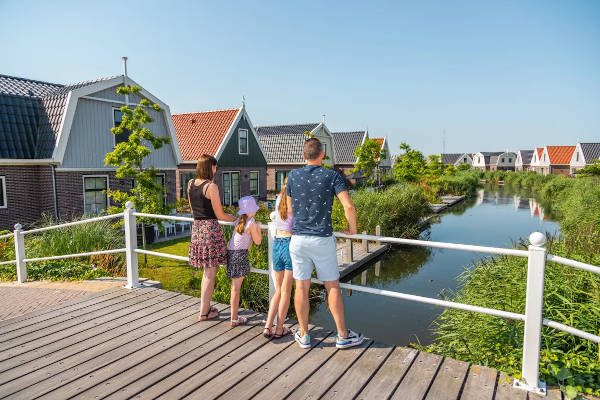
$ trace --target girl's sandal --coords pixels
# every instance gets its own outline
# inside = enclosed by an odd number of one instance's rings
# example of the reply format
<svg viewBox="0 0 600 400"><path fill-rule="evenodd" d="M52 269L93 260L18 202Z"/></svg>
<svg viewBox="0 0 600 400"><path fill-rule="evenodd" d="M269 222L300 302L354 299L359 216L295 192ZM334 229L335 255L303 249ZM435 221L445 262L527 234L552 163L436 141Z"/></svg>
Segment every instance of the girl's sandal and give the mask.
<svg viewBox="0 0 600 400"><path fill-rule="evenodd" d="M240 325L244 325L247 323L248 319L242 316L237 316L239 317L235 320L232 319L230 323L231 327L235 327Z"/></svg>
<svg viewBox="0 0 600 400"><path fill-rule="evenodd" d="M266 327L263 330L263 337L268 338L266 339L270 339L274 336L273 335L270 328Z"/></svg>
<svg viewBox="0 0 600 400"><path fill-rule="evenodd" d="M278 339L290 334L291 333L290 329L284 326L282 329L282 330L281 334L274 333L273 338Z"/></svg>
<svg viewBox="0 0 600 400"><path fill-rule="evenodd" d="M204 314L199 316L198 320L201 321L205 321L210 320L217 319L220 315L219 311L214 307L211 307L208 314ZM212 313L215 314L214 316L210 317L208 316Z"/></svg>

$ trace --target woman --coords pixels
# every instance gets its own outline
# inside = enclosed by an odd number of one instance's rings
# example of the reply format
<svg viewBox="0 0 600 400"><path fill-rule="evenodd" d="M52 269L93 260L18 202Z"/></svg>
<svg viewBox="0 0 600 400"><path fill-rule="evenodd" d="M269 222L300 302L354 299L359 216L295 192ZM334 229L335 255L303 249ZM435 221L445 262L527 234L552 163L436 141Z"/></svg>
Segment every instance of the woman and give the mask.
<svg viewBox="0 0 600 400"><path fill-rule="evenodd" d="M214 288L218 267L227 265L227 249L218 220L229 222L235 221L234 217L225 213L221 204L219 190L216 184L212 181L217 168L217 160L211 155L203 154L198 161L196 169L196 178L189 181L187 190L190 207L194 216L194 221L191 234L191 242L189 250L189 263L196 268L203 268L203 276L201 284L201 313L199 317L200 322L220 317L217 309L209 306Z"/></svg>
<svg viewBox="0 0 600 400"><path fill-rule="evenodd" d="M273 268L275 276L275 281L276 291L271 301L263 334L267 338L279 338L290 333L289 329L283 326L286 318L290 302L291 291L293 280L292 263L289 251L289 246L292 233L293 220L292 211L286 195L287 177L282 189L276 200L275 211L275 218L276 232L273 247ZM272 331L272 325L276 314L278 315L276 328Z"/></svg>

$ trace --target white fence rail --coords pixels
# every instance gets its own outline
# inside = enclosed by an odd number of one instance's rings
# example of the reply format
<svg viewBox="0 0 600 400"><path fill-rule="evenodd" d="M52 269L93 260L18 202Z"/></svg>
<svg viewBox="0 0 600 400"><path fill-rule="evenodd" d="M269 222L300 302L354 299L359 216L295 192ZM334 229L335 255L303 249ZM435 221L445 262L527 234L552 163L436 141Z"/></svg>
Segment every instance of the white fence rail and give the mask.
<svg viewBox="0 0 600 400"><path fill-rule="evenodd" d="M341 288L378 295L485 314L525 322L523 348L522 371L523 382L515 382L516 387L539 393L545 393L545 383L539 381L539 358L541 342L541 329L544 325L596 343L600 343L600 336L590 333L547 319L543 318L543 299L545 268L547 260L600 275L600 267L545 253L545 235L538 232L532 233L529 238L531 244L527 250L511 249L408 239L360 234L351 236L336 232L335 237L357 240L382 242L386 243L457 250L498 255L508 255L528 258L528 270L525 314L521 314L432 298L345 283L340 283ZM134 212L132 203L128 202L126 210L122 213L25 231L17 224L13 233L0 236L0 239L14 237L16 259L0 262L0 265L16 264L18 282L23 283L27 278L26 264L30 262L106 254L125 253L127 268L127 288L139 287L138 254L145 254L189 262L188 257L140 249L137 248L137 230L136 217L141 217L188 222L193 222L193 218L168 215L158 215ZM25 255L24 235L28 234L122 217L124 222L125 248L27 259ZM274 236L274 223L260 226L268 232L269 270L251 268L252 272L270 276L269 283L269 293L271 297L274 291L272 263L272 248ZM312 278L313 283L322 285L321 281ZM222 225L233 225L232 223L220 221Z"/></svg>

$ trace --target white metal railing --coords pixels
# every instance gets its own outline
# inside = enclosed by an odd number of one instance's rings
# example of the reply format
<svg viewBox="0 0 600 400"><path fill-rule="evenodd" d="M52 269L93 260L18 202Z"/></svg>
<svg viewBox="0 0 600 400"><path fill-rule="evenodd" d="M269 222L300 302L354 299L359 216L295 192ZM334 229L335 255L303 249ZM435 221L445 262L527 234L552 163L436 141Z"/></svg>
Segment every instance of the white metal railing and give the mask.
<svg viewBox="0 0 600 400"><path fill-rule="evenodd" d="M545 393L545 383L539 381L539 357L541 342L541 329L544 325L596 343L600 343L600 336L589 333L542 317L545 268L547 260L600 275L600 267L549 254L544 247L546 239L542 233L534 232L529 237L530 245L527 250L522 250L398 238L362 234L348 235L336 232L335 237L348 239L427 247L440 248L501 255L508 255L528 258L528 269L525 314L521 314L398 292L344 283L340 283L341 288L367 293L490 315L525 322L524 333L522 368L523 382L515 381L515 387L539 393ZM159 215L135 212L132 202L127 202L125 211L121 213L47 227L23 231L21 225L17 224L13 233L0 236L0 240L13 235L16 259L0 262L0 265L16 264L18 283L24 283L27 278L26 263L38 261L106 254L126 253L127 281L126 288L139 288L138 254L145 254L189 262L188 257L140 249L137 248L137 230L136 217L140 217L187 222L193 222L193 218L170 215ZM25 255L24 236L27 234L122 217L124 221L125 248L27 259ZM262 224L260 228L267 230L268 244L269 270L251 268L252 272L270 276L269 283L269 293L270 299L274 292L272 249L275 230L274 223ZM230 222L219 221L219 224L233 226ZM323 284L320 280L312 279L312 283Z"/></svg>

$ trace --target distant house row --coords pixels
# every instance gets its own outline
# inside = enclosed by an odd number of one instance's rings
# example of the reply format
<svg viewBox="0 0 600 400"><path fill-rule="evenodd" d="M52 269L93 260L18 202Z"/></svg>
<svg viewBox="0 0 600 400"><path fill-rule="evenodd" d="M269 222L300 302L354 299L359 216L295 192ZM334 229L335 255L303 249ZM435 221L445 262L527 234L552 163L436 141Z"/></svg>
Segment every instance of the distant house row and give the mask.
<svg viewBox="0 0 600 400"><path fill-rule="evenodd" d="M484 170L531 171L546 175L551 174L570 175L600 159L600 143L578 143L574 146L548 146L537 148L533 150L520 150L516 152L488 152L441 154L443 164L457 166L461 164L469 164L474 168Z"/></svg>
<svg viewBox="0 0 600 400"><path fill-rule="evenodd" d="M112 189L129 190L135 183L130 179L116 179L114 169L104 165L105 154L113 150L117 143L128 140L128 135L115 136L109 130L121 123L122 114L120 109L125 103L135 106L144 98L161 105L162 111L149 111L155 121L148 128L157 136L170 138L170 145L153 152L144 163L159 170L157 182L165 188L165 202L170 204L188 196L185 189L188 181L194 177L197 158L205 153L215 156L219 162L215 181L220 187L223 205L235 205L241 196L251 195L263 200L274 196L280 189L289 170L303 166L302 148L307 132L321 140L328 158L325 163L349 177L356 161L354 150L369 137L368 131L332 132L324 122L254 127L245 105L232 109L171 115L168 105L146 90L126 98L116 94L116 88L123 85L142 86L125 75L68 85L56 84L0 74L0 230L13 228L15 223L29 224L37 221L44 212L59 219L102 212L112 204L106 193ZM377 139L389 155L387 139ZM391 168L389 157L381 162L382 168Z"/></svg>

